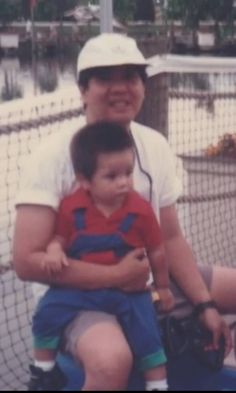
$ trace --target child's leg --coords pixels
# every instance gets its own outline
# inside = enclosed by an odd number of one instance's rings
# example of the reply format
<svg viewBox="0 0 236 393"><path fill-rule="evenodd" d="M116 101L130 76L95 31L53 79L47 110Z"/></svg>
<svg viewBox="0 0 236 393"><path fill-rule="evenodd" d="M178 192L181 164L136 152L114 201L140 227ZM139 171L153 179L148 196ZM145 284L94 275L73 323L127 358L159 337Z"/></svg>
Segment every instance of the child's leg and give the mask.
<svg viewBox="0 0 236 393"><path fill-rule="evenodd" d="M106 311L109 309L113 310L113 300L109 290L84 291L63 289L51 288L41 300L35 313L33 319L34 353L34 365L30 366L31 378L29 385L29 390L52 390L58 390L65 385L65 377L55 362L57 351L60 345L60 339L66 326L78 315L79 311L87 310Z"/></svg>
<svg viewBox="0 0 236 393"><path fill-rule="evenodd" d="M57 350L45 349L41 349L35 348L34 351L34 366L39 368L46 372L50 371L54 368L56 361Z"/></svg>
<svg viewBox="0 0 236 393"><path fill-rule="evenodd" d="M144 373L144 377L146 384L146 391L150 391L157 390L164 391L168 390L168 386L167 379L166 369L165 365L161 365L161 366L150 369L145 372Z"/></svg>
<svg viewBox="0 0 236 393"><path fill-rule="evenodd" d="M57 350L46 349L40 348L41 349L35 348L34 351L34 364L30 366L30 371L31 375L30 380L28 386L28 391L51 391L60 390L64 388L67 382L67 379L62 371L56 363Z"/></svg>
<svg viewBox="0 0 236 393"><path fill-rule="evenodd" d="M64 328L77 314L77 310L73 302L75 300L72 296L74 293L62 290L60 292L56 289L51 288L41 300L34 315L33 320L34 354L34 363L30 367L30 371L31 375L28 387L30 391L44 391L61 390L66 384L67 379L56 363L56 357L60 342L60 338ZM72 304L70 308L70 300Z"/></svg>
<svg viewBox="0 0 236 393"><path fill-rule="evenodd" d="M62 304L61 307L58 307L57 301L57 292L51 288L41 300L33 317L33 326L32 326L34 346L34 367L44 372L49 372L55 368L57 351L60 343L60 338L64 324L65 323L61 316L62 314L64 319L68 315L66 307ZM64 293L63 289L61 293Z"/></svg>
<svg viewBox="0 0 236 393"><path fill-rule="evenodd" d="M140 292L142 293L128 294L124 294L124 300L118 304L117 310L114 310L119 320L126 335L128 342L136 360L137 366L144 374L148 383L147 386L147 390L167 390L167 385L165 364L167 359L162 344L160 330L158 323L157 315L152 302L151 295L149 292Z"/></svg>

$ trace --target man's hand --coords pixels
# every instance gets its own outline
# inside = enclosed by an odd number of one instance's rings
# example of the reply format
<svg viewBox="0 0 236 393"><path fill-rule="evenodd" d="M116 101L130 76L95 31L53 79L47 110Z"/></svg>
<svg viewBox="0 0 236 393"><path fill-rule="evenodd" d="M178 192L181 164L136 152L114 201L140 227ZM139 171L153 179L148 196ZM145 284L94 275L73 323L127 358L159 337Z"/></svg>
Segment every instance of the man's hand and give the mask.
<svg viewBox="0 0 236 393"><path fill-rule="evenodd" d="M120 275L120 282L117 288L127 292L131 292L147 290L147 282L149 278L150 272L149 260L145 255L143 247L140 249L136 249L130 252L121 260L117 266L119 277Z"/></svg>
<svg viewBox="0 0 236 393"><path fill-rule="evenodd" d="M173 308L175 304L175 300L173 295L170 289L168 288L157 288L157 291L160 299L160 309L165 312L169 312Z"/></svg>
<svg viewBox="0 0 236 393"><path fill-rule="evenodd" d="M225 340L225 356L227 356L231 350L232 348L232 339L230 330L226 323L217 310L212 308L208 308L203 312L202 313L200 318L205 327L212 333L213 337L213 349L218 349L219 347L219 341L222 334Z"/></svg>

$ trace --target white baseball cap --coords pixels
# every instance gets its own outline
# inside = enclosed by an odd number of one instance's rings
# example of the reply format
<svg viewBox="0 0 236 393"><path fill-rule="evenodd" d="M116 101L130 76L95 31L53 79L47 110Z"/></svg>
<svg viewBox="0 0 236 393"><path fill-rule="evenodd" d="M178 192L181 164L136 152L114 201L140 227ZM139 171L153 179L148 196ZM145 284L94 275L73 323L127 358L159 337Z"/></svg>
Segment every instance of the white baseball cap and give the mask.
<svg viewBox="0 0 236 393"><path fill-rule="evenodd" d="M98 67L102 67L124 65L139 65L146 66L149 64L141 52L138 48L135 40L129 37L120 34L114 33L102 33L102 34L93 38L89 39L82 49L78 56L77 69L77 77L79 77L79 73L84 70Z"/></svg>

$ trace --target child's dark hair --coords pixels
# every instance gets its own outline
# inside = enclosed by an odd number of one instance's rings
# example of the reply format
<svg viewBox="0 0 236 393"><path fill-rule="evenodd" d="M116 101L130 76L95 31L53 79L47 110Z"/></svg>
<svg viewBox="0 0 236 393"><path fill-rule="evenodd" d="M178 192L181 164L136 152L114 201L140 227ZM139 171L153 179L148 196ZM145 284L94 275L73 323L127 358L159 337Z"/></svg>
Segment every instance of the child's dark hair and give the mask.
<svg viewBox="0 0 236 393"><path fill-rule="evenodd" d="M97 159L99 154L104 153L110 153L123 151L127 149L134 149L134 144L133 139L129 132L127 132L126 128L116 123L105 121L95 123L93 124L87 125L77 132L72 139L70 148L71 150L71 157L73 166L75 173L83 175L86 179L90 180L94 174L97 168Z"/></svg>

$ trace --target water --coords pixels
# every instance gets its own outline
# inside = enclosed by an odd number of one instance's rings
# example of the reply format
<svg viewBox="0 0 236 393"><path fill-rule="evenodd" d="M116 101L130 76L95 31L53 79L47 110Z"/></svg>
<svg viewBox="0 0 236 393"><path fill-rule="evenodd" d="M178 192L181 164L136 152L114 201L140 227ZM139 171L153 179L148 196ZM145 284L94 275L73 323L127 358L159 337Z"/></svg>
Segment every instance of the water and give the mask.
<svg viewBox="0 0 236 393"><path fill-rule="evenodd" d="M67 59L63 58L58 58L38 59L34 64L30 61L22 61L18 58L4 58L0 59L0 104L6 100L6 95L4 95L7 89L9 95L12 91L19 92L19 98L28 98L32 96L37 96L42 94L59 90L65 88L75 86L76 76L76 56Z"/></svg>
<svg viewBox="0 0 236 393"><path fill-rule="evenodd" d="M76 69L77 55L74 50L71 54L63 57L52 57L36 59L35 61L25 60L17 58L0 58L0 104L5 101L2 93L7 84L20 91L19 95L23 98L27 98L33 96L38 96L44 93L48 93L75 86L76 76ZM172 88L176 88L180 91L196 89L202 91L208 90L215 93L235 91L236 81L236 74L194 74L196 75L178 73L173 75L171 81Z"/></svg>

